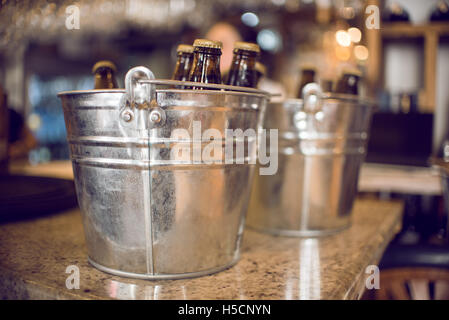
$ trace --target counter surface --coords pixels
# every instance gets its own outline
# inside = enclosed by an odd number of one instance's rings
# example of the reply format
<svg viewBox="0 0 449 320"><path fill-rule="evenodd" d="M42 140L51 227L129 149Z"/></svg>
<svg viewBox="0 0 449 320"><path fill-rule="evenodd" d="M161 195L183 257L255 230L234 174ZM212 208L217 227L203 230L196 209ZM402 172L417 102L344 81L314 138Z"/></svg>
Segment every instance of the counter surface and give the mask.
<svg viewBox="0 0 449 320"><path fill-rule="evenodd" d="M80 212L76 209L29 221L0 225L0 297L4 299L153 299L358 299L364 291L366 278L369 274L365 273L366 267L378 263L387 245L401 227L401 217L403 206L402 202L358 199L354 205L352 227L338 234L323 238L290 238L274 237L249 230L245 230L240 261L234 267L213 275L185 280L169 280L157 281L128 279L110 275L93 268L88 263ZM48 176L70 177L70 164L54 164L52 169L44 167L21 171L33 174L39 172ZM71 274L66 272L69 266L78 266L80 275L80 289L70 289L66 288L66 280Z"/></svg>

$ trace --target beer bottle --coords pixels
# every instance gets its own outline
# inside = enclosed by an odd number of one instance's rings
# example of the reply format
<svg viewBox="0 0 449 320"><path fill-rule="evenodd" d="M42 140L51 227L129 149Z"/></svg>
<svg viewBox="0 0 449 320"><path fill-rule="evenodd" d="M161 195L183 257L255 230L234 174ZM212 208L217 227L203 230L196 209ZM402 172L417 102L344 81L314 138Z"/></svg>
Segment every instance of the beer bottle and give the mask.
<svg viewBox="0 0 449 320"><path fill-rule="evenodd" d="M222 43L219 41L215 41L204 39L196 39L193 44L194 50L194 58L192 68L189 75L189 81L216 84L221 84L220 61ZM193 87L193 89L202 89L198 87Z"/></svg>
<svg viewBox="0 0 449 320"><path fill-rule="evenodd" d="M193 60L193 50L194 50L193 46L184 44L180 44L177 48L177 60L174 72L172 78L174 80L185 81L189 81L189 74L192 66Z"/></svg>
<svg viewBox="0 0 449 320"><path fill-rule="evenodd" d="M233 58L231 67L226 84L230 85L255 88L257 85L257 72L255 68L256 64L256 60L260 52L260 48L257 44L246 42L238 41L234 43Z"/></svg>
<svg viewBox="0 0 449 320"><path fill-rule="evenodd" d="M321 82L321 87L323 92L332 93L334 90L334 81L331 79L322 79Z"/></svg>
<svg viewBox="0 0 449 320"><path fill-rule="evenodd" d="M298 90L297 94L297 98L302 98L302 91L305 86L309 83L311 83L315 82L315 79L316 71L315 67L307 65L308 66L303 66L301 69L301 81Z"/></svg>
<svg viewBox="0 0 449 320"><path fill-rule="evenodd" d="M266 74L266 69L265 65L259 62L256 62L255 68L256 72L256 84L258 84L261 78L265 76Z"/></svg>
<svg viewBox="0 0 449 320"><path fill-rule="evenodd" d="M361 77L361 73L359 70L355 69L343 69L342 74L339 79L336 86L336 93L349 94L354 95L358 95L358 87L359 81Z"/></svg>
<svg viewBox="0 0 449 320"><path fill-rule="evenodd" d="M92 70L95 76L95 84L94 89L113 89L118 87L115 75L117 69L114 63L105 60L97 62L93 67Z"/></svg>
<svg viewBox="0 0 449 320"><path fill-rule="evenodd" d="M402 6L395 2L393 2L390 6L386 8L384 16L384 20L388 21L389 22L406 22L410 21L409 14Z"/></svg>
<svg viewBox="0 0 449 320"><path fill-rule="evenodd" d="M445 1L441 0L438 3L436 8L432 11L430 21L449 21L449 6Z"/></svg>

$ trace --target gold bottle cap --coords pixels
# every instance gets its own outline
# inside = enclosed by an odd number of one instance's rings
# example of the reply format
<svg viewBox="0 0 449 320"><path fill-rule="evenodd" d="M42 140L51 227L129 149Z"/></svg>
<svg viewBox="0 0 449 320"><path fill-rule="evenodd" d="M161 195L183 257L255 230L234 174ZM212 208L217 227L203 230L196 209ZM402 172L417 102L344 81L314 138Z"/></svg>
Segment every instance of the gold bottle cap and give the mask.
<svg viewBox="0 0 449 320"><path fill-rule="evenodd" d="M260 48L257 44L248 42L238 41L234 43L234 49L237 49L250 51L258 53L260 53Z"/></svg>
<svg viewBox="0 0 449 320"><path fill-rule="evenodd" d="M104 60L96 62L92 69L92 73L96 73L97 70L101 68L109 68L113 70L115 73L117 70L116 65L112 62L107 60Z"/></svg>
<svg viewBox="0 0 449 320"><path fill-rule="evenodd" d="M342 69L341 75L351 75L359 77L362 77L362 73L359 69L348 67L346 67Z"/></svg>
<svg viewBox="0 0 449 320"><path fill-rule="evenodd" d="M222 42L205 39L196 39L193 44L193 47L198 47L211 48L222 49Z"/></svg>
<svg viewBox="0 0 449 320"><path fill-rule="evenodd" d="M263 75L267 74L266 73L266 66L263 64L259 62L256 62L255 66L255 70L259 72Z"/></svg>
<svg viewBox="0 0 449 320"><path fill-rule="evenodd" d="M194 49L195 48L191 45L183 44L179 44L177 48L177 52L193 53Z"/></svg>

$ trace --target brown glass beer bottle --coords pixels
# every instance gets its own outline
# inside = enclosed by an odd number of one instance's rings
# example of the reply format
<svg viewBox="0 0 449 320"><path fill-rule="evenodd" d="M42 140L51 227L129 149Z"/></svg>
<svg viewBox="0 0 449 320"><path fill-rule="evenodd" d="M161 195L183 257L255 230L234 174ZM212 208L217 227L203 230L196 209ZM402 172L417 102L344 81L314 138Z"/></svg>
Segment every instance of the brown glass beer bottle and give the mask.
<svg viewBox="0 0 449 320"><path fill-rule="evenodd" d="M205 39L196 39L193 44L194 50L194 58L188 81L215 84L221 84L220 61L222 43L218 41L214 41ZM199 87L194 87L191 89L202 89Z"/></svg>
<svg viewBox="0 0 449 320"><path fill-rule="evenodd" d="M185 81L189 81L189 76L193 62L193 55L194 47L190 45L180 44L177 48L177 60L174 72L172 78L174 80Z"/></svg>
<svg viewBox="0 0 449 320"><path fill-rule="evenodd" d="M104 60L106 61L100 61L95 64L92 69L95 76L95 82L94 89L113 89L118 87L115 75L117 69L114 63Z"/></svg>
<svg viewBox="0 0 449 320"><path fill-rule="evenodd" d="M302 98L302 91L305 86L309 83L317 82L315 80L316 71L315 67L306 65L308 66L303 66L301 69L301 80L297 93L297 98Z"/></svg>
<svg viewBox="0 0 449 320"><path fill-rule="evenodd" d="M229 85L255 88L257 85L257 81L256 60L260 52L260 49L258 45L253 43L239 41L234 43L234 48L233 53L234 53L230 71L227 79L226 84Z"/></svg>
<svg viewBox="0 0 449 320"><path fill-rule="evenodd" d="M361 77L361 73L359 70L355 69L344 69L337 83L336 88L336 93L349 94L354 95L358 95L358 87L359 81Z"/></svg>

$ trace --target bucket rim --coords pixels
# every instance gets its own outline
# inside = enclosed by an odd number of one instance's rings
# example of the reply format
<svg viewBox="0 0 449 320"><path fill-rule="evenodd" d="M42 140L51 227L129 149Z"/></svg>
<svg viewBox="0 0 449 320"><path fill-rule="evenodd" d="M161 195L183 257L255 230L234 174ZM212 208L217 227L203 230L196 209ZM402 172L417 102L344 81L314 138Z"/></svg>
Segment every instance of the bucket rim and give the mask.
<svg viewBox="0 0 449 320"><path fill-rule="evenodd" d="M268 100L271 98L266 94L261 92L261 93L244 92L234 91L212 90L201 90L181 89L158 89L157 88L156 93L182 93L203 94L205 93L215 95L222 94L226 94L240 96L245 96L258 97L265 98Z"/></svg>
<svg viewBox="0 0 449 320"><path fill-rule="evenodd" d="M375 99L371 98L363 98L347 94L339 94L333 93L335 94L325 94L320 98L324 101L336 100L337 101L352 102L352 103L365 105L371 107L376 107L378 103ZM279 102L275 102L272 104L303 104L303 99L297 98L286 98L285 100ZM271 101L270 104L272 103Z"/></svg>
<svg viewBox="0 0 449 320"><path fill-rule="evenodd" d="M234 91L212 90L202 90L180 89L155 89L156 93L179 93L200 94L215 95L222 94L238 96L244 96L264 98L270 100L269 96L261 91L261 93L242 92ZM59 97L74 95L90 94L105 93L119 93L126 94L126 89L92 89L90 90L78 90L62 91L56 94Z"/></svg>
<svg viewBox="0 0 449 320"><path fill-rule="evenodd" d="M329 94L324 95L323 99L326 100L341 100L349 102L354 102L360 104L366 105L371 107L375 107L378 103L374 98L368 97L360 97L348 94L331 93Z"/></svg>
<svg viewBox="0 0 449 320"><path fill-rule="evenodd" d="M102 93L126 93L125 89L93 89L89 90L71 90L58 92L57 95L59 97L69 95L87 94Z"/></svg>

